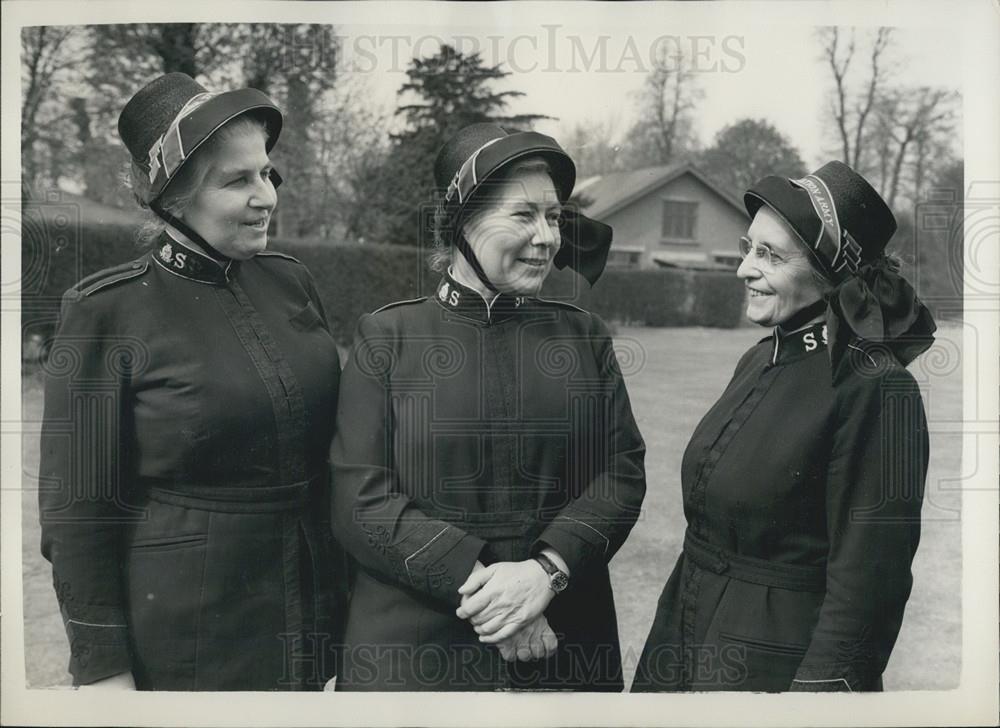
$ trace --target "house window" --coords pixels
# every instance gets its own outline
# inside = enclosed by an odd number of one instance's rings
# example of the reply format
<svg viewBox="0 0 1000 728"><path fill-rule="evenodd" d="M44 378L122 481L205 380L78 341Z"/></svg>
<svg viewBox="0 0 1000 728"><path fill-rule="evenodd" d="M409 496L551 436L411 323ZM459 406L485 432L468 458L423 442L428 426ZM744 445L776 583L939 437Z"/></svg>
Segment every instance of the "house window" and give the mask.
<svg viewBox="0 0 1000 728"><path fill-rule="evenodd" d="M607 267L639 267L641 262L642 251L624 250L611 250L608 255L607 262Z"/></svg>
<svg viewBox="0 0 1000 728"><path fill-rule="evenodd" d="M668 199L663 199L663 208L662 237L666 239L693 240L695 236L695 228L698 202L694 202Z"/></svg>
<svg viewBox="0 0 1000 728"><path fill-rule="evenodd" d="M713 262L723 266L731 267L734 271L737 269L742 261L742 258L736 253L713 251L711 255Z"/></svg>

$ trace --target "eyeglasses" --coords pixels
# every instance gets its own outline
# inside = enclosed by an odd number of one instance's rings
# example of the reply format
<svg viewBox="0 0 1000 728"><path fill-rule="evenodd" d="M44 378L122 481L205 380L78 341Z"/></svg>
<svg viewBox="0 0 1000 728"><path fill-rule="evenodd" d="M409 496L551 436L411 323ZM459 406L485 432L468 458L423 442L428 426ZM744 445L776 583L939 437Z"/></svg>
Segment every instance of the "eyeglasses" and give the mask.
<svg viewBox="0 0 1000 728"><path fill-rule="evenodd" d="M739 251L742 259L753 253L755 262L759 264L764 262L769 267L776 267L787 261L787 259L776 253L765 243L753 243L748 236L741 236L739 239Z"/></svg>

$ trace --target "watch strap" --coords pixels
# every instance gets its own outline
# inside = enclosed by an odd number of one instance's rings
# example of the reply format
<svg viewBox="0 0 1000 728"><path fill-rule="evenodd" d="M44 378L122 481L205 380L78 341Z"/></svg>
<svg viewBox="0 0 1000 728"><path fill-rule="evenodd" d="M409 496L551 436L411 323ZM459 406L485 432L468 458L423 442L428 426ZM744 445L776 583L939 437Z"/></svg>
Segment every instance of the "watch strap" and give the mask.
<svg viewBox="0 0 1000 728"><path fill-rule="evenodd" d="M542 567L550 577L561 571L558 567L548 556L543 553L539 553L534 556L534 558Z"/></svg>
<svg viewBox="0 0 1000 728"><path fill-rule="evenodd" d="M554 592L559 593L563 591L568 585L568 575L559 568L548 556L543 553L534 555L534 559L538 562L549 577L549 586Z"/></svg>

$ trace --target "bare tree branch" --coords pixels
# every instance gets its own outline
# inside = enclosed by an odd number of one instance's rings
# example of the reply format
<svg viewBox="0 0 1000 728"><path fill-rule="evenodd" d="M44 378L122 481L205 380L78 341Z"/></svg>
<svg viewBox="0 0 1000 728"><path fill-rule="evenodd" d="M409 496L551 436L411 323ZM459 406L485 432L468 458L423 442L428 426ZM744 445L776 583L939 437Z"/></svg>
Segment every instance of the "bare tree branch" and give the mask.
<svg viewBox="0 0 1000 728"><path fill-rule="evenodd" d="M640 98L641 116L629 135L635 145L632 156L640 166L669 163L675 159L681 149L689 149L694 145L690 135L691 113L704 93L694 85L695 78L683 55L678 53L668 53L666 48L661 48L643 87Z"/></svg>
<svg viewBox="0 0 1000 728"><path fill-rule="evenodd" d="M863 103L858 105L853 156L849 162L854 169L859 169L862 159L864 130L869 115L876 101L883 78L880 62L882 56L889 44L891 29L886 27L878 28L876 39L873 43L870 58L870 65L871 73Z"/></svg>
<svg viewBox="0 0 1000 728"><path fill-rule="evenodd" d="M23 177L28 186L34 185L38 177L39 167L36 155L36 144L41 140L39 114L42 104L48 96L58 74L71 66L73 60L66 57L64 51L66 41L75 33L73 27L40 26L23 29L21 38L24 61L22 68L22 86L23 92L21 138Z"/></svg>
<svg viewBox="0 0 1000 728"><path fill-rule="evenodd" d="M842 157L846 164L851 158L851 150L850 137L848 132L846 76L854 53L855 46L854 31L852 30L846 56L841 60L838 55L839 47L839 30L836 26L820 32L824 42L823 53L830 68L834 81L834 91L833 114L841 141Z"/></svg>
<svg viewBox="0 0 1000 728"><path fill-rule="evenodd" d="M890 206L896 205L903 188L905 172L908 164L915 169L911 195L914 201L918 198L923 185L929 163L929 155L932 150L940 150L951 131L951 126L954 116L953 105L956 95L945 89L924 86L915 88L897 90L889 102L882 105L879 112L886 139L892 141L892 149L883 151L889 158L883 165L888 168L883 185L884 194Z"/></svg>

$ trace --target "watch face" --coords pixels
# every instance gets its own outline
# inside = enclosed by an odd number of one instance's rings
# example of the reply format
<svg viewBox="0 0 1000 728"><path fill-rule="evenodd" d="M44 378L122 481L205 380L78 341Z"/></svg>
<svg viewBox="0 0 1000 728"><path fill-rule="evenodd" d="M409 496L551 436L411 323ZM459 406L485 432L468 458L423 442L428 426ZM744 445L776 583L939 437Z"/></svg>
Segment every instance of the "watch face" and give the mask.
<svg viewBox="0 0 1000 728"><path fill-rule="evenodd" d="M568 585L569 581L567 576L563 571L558 571L551 575L550 583L553 590L557 593L562 592Z"/></svg>

